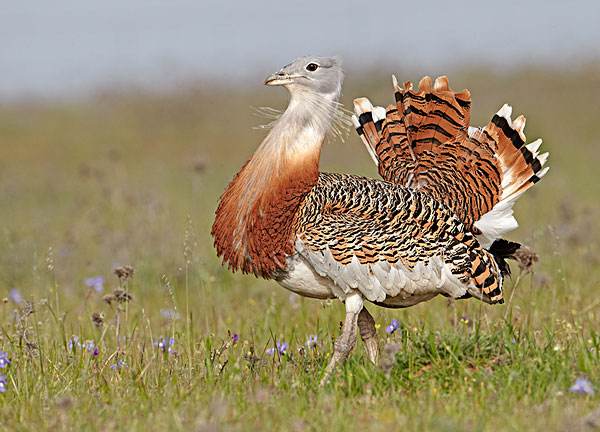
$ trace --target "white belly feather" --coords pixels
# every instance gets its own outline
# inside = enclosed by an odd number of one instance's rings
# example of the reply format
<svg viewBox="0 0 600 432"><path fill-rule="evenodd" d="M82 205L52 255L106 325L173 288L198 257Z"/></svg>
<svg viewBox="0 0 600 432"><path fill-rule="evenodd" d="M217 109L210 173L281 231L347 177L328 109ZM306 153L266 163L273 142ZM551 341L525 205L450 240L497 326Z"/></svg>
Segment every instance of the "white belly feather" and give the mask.
<svg viewBox="0 0 600 432"><path fill-rule="evenodd" d="M410 271L400 264L390 264L386 262L380 262L370 265L362 264L355 258L346 266L335 261L327 248L325 254L309 251L302 247L297 254L288 258L288 271L277 280L284 287L302 296L322 299L337 298L344 300L349 295L358 291L368 300L393 307L402 307L411 306L441 294L456 298L466 295L468 288L455 277L440 258L432 258L427 264L419 263Z"/></svg>
<svg viewBox="0 0 600 432"><path fill-rule="evenodd" d="M295 255L288 259L288 270L283 278L277 278L279 284L297 294L307 297L322 299L328 299L337 297L334 293L336 289L335 283L331 279L318 275L304 258L299 255Z"/></svg>

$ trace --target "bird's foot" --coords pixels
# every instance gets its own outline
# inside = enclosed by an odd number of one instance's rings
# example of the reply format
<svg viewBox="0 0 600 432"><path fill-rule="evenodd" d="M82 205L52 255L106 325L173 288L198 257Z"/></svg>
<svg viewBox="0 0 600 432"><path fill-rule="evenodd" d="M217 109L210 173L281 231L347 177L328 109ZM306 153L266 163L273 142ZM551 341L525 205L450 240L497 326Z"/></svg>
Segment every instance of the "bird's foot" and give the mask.
<svg viewBox="0 0 600 432"><path fill-rule="evenodd" d="M379 354L378 343L374 319L367 309L363 307L359 314L357 321L361 337L365 344L365 348L369 359L374 365L378 365Z"/></svg>
<svg viewBox="0 0 600 432"><path fill-rule="evenodd" d="M330 361L320 382L320 386L327 384L333 372L339 364L346 360L354 346L356 341L356 328L358 316L360 311L363 307L363 301L361 295L356 293L348 297L345 302L346 310L346 315L342 329L342 333L336 341L334 345L334 352Z"/></svg>

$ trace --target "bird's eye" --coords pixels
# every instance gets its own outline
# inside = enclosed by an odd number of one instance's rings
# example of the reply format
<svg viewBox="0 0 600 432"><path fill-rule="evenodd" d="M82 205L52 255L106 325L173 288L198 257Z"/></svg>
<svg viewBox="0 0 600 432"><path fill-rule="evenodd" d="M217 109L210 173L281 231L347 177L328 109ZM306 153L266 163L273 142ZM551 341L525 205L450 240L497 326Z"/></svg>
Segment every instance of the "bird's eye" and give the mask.
<svg viewBox="0 0 600 432"><path fill-rule="evenodd" d="M312 72L316 71L317 70L319 66L315 63L310 63L306 66L306 70Z"/></svg>

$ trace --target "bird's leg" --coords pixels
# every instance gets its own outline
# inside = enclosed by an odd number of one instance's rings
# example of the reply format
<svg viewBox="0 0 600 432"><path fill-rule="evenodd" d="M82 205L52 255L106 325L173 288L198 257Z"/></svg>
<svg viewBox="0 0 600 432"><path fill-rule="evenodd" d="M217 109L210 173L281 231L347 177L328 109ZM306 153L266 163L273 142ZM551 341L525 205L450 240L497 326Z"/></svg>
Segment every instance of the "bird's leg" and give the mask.
<svg viewBox="0 0 600 432"><path fill-rule="evenodd" d="M345 361L355 344L356 340L356 329L358 316L363 307L363 300L361 294L355 293L347 297L345 301L346 314L342 329L342 333L338 339L334 342L334 351L331 359L326 369L320 384L322 386L327 383L332 373L338 364Z"/></svg>
<svg viewBox="0 0 600 432"><path fill-rule="evenodd" d="M363 307L358 316L358 320L357 321L361 337L364 343L370 361L375 365L377 365L379 355L377 338L374 319L367 309Z"/></svg>

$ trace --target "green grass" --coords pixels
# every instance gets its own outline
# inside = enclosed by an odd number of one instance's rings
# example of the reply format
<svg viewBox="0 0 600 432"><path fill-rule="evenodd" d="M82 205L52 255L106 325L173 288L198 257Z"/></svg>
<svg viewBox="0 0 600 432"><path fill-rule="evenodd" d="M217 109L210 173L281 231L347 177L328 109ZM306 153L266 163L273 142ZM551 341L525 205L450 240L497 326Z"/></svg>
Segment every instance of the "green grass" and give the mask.
<svg viewBox="0 0 600 432"><path fill-rule="evenodd" d="M16 103L0 107L0 299L17 287L27 300L19 305L8 298L0 304L0 349L9 353L12 365L0 371L9 379L6 393L0 395L0 428L10 430L404 430L409 431L586 430L586 416L598 407L599 397L572 394L568 390L578 376L586 376L600 391L600 254L598 153L600 83L597 65L574 72L524 70L501 74L479 70L452 73L454 88L469 87L474 97L473 123L481 124L506 101L528 116L527 137L543 136L550 154L551 173L516 205L520 228L509 237L532 246L541 258L530 274L516 268L506 290L508 304L494 307L471 301L450 302L441 298L399 312L368 306L377 321L383 367L371 366L359 341L352 356L325 388L317 387L344 314L338 301L322 302L293 296L273 282L231 274L221 267L212 248L209 231L218 197L230 178L257 145L264 133L250 128L263 120L253 116L249 106L284 105L285 93L258 87L250 94L196 84L168 94L106 92L79 102ZM329 143L324 151L322 169L377 175L358 139L351 135L345 144ZM387 76L378 72L371 80L349 76L344 102L365 93L381 104L393 98ZM130 264L136 269L133 278L121 282L113 273L113 267ZM83 342L93 340L99 349L98 356L67 342L74 334ZM104 293L85 287L84 278L97 275L105 276ZM277 341L289 342L288 354L270 356L264 352ZM120 288L130 294L132 301L107 303L105 297ZM162 352L154 344L159 337L174 338L173 354ZM382 331L393 317L403 323L393 336ZM311 335L318 335L318 347L308 350L304 341ZM162 316L161 308L178 313L175 319ZM92 322L93 313L104 317L101 327ZM239 342L232 343L231 334L240 334ZM123 360L120 370L110 367Z"/></svg>

